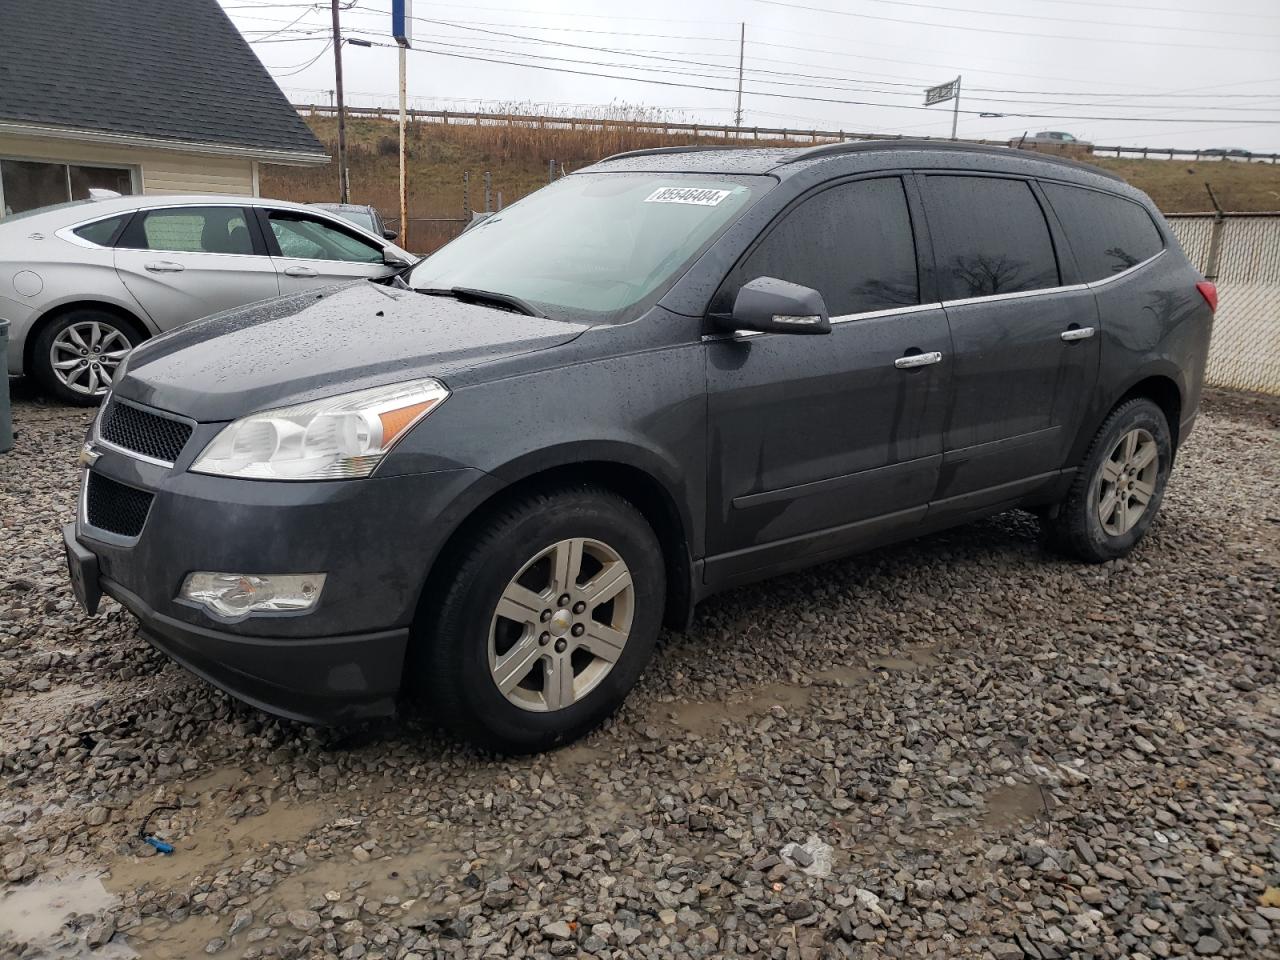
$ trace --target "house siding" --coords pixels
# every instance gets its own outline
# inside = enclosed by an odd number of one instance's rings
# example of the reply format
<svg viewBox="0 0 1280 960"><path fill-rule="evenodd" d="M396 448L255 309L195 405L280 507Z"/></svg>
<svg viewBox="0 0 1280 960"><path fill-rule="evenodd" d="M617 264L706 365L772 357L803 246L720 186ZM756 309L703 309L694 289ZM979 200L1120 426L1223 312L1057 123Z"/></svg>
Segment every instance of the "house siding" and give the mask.
<svg viewBox="0 0 1280 960"><path fill-rule="evenodd" d="M0 134L0 157L73 163L106 164L132 167L135 171L135 186L144 194L154 195L196 193L211 193L250 196L255 195L254 161L250 159L209 156L166 150L151 150L58 138L23 137Z"/></svg>

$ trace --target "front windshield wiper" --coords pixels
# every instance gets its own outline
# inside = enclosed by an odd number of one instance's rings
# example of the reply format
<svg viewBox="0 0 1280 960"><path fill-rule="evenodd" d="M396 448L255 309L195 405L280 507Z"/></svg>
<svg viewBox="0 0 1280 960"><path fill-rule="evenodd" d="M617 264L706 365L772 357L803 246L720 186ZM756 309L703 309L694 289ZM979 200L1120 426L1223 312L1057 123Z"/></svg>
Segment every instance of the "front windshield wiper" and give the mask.
<svg viewBox="0 0 1280 960"><path fill-rule="evenodd" d="M466 287L457 286L450 288L412 288L423 295L452 297L462 302L473 303L520 313L535 317L544 317L546 316L521 298L508 294Z"/></svg>

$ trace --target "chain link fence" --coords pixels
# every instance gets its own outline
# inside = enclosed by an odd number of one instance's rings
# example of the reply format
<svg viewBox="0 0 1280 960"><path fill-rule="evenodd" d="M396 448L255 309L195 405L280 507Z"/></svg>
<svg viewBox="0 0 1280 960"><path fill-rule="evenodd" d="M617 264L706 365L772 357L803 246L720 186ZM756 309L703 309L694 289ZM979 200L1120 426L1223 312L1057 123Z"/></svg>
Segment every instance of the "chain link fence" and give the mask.
<svg viewBox="0 0 1280 960"><path fill-rule="evenodd" d="M1191 261L1218 286L1219 300L1206 374L1207 385L1280 395L1280 214L1191 214L1168 216L1169 223Z"/></svg>

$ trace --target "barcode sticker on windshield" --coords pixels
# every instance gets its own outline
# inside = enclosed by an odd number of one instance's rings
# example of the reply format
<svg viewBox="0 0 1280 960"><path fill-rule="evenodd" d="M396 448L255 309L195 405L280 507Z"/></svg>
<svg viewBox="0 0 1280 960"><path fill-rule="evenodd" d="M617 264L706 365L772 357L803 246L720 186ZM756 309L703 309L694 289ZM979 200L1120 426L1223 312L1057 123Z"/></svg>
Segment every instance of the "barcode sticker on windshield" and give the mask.
<svg viewBox="0 0 1280 960"><path fill-rule="evenodd" d="M655 203L676 203L712 206L717 205L730 194L730 190L702 188L688 188L666 187L657 189L646 198L644 202Z"/></svg>

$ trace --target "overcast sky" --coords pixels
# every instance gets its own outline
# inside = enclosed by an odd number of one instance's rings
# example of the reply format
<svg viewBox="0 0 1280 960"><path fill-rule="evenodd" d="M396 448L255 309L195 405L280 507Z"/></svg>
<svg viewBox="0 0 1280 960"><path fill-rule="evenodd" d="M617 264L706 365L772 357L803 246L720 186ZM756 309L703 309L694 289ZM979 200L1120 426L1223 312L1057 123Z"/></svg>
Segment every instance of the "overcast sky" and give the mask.
<svg viewBox="0 0 1280 960"><path fill-rule="evenodd" d="M488 0L442 3L414 0L414 49L408 56L408 89L412 106L469 110L521 103L585 114L616 104L666 111L672 119L733 123L740 24L746 25L743 125L948 136L952 103L922 109L922 87L963 76L959 136L1005 138L1039 130L1062 130L1099 144L1237 148L1280 152L1280 4L1273 0L706 0ZM328 1L310 5L293 0L219 0L288 95L297 102L329 102L334 73ZM348 105L395 105L397 56L392 46L365 48L347 44L342 48ZM349 36L390 45L390 0L343 0L342 27Z"/></svg>

